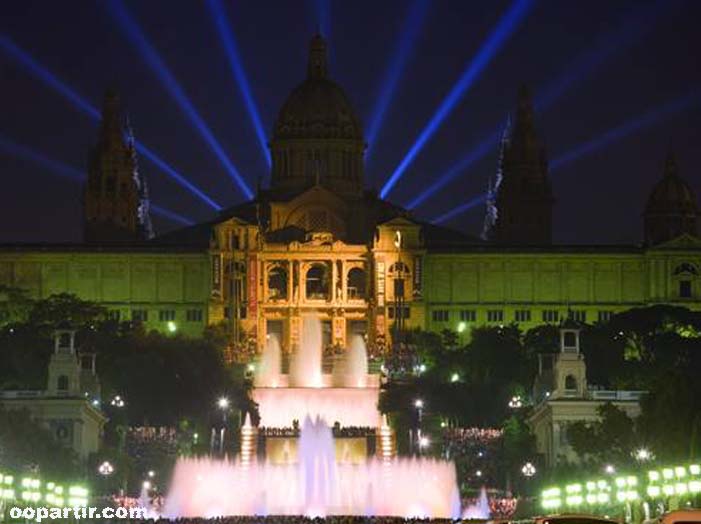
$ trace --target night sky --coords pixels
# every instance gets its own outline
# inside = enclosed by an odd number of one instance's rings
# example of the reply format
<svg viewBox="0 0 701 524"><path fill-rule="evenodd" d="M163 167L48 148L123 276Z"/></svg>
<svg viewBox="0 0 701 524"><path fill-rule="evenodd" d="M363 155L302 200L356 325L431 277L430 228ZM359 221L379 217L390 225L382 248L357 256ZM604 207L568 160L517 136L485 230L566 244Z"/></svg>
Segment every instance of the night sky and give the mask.
<svg viewBox="0 0 701 524"><path fill-rule="evenodd" d="M530 86L535 98L557 79L574 79L562 94L537 116L537 125L552 160L626 122L694 93L701 97L701 2L660 2L555 0L538 2L495 55L390 193L389 199L404 205L504 122L522 82ZM244 199L225 170L101 1L4 0L0 6L0 31L93 105L99 106L106 87L117 86L137 138L224 207ZM370 120L387 71L405 28L412 1L251 1L226 2L226 12L267 136L286 96L306 75L307 43L318 26L329 40L331 76L344 87L364 124ZM570 162L551 174L555 193L554 236L561 243L633 243L641 240L643 205L652 186L661 176L666 153L672 143L683 176L701 196L701 103L667 115ZM193 0L149 0L124 3L249 185L254 188L260 176L267 183L269 171L206 3ZM512 2L442 0L430 2L366 165L366 185L380 189ZM97 133L96 123L0 49L0 136L83 171ZM81 185L4 150L0 148L0 171L3 183L0 210L0 241L79 241L81 237ZM483 193L497 163L494 148L416 210L418 217L430 219ZM141 157L141 170L149 182L152 201L195 221L212 218L214 211ZM481 205L445 224L477 235L484 217ZM156 226L161 233L178 225L157 217Z"/></svg>

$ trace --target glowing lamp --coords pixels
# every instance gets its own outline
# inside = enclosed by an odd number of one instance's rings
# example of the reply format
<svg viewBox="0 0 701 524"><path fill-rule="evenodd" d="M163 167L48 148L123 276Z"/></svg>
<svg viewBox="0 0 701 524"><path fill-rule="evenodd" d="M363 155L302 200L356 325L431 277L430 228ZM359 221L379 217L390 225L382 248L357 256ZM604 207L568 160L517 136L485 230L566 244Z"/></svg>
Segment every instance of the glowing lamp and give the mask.
<svg viewBox="0 0 701 524"><path fill-rule="evenodd" d="M661 494L661 490L660 486L656 486L652 485L647 487L647 495L652 498L656 498L660 496Z"/></svg>
<svg viewBox="0 0 701 524"><path fill-rule="evenodd" d="M168 321L167 324L167 328L170 333L173 333L177 331L177 327L176 323L172 321Z"/></svg>

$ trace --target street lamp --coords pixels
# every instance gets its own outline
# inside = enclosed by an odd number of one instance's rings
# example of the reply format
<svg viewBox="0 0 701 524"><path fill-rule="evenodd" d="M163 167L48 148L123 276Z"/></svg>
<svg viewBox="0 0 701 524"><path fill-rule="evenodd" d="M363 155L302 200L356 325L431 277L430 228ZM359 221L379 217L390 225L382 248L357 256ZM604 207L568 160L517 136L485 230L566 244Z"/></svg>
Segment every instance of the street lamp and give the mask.
<svg viewBox="0 0 701 524"><path fill-rule="evenodd" d="M114 468L112 464L108 461L105 461L99 465L98 470L99 474L104 476L108 476L112 474L114 472Z"/></svg>
<svg viewBox="0 0 701 524"><path fill-rule="evenodd" d="M609 475L612 475L616 473L616 468L611 464L607 464L604 468L604 472Z"/></svg>
<svg viewBox="0 0 701 524"><path fill-rule="evenodd" d="M229 406L229 399L226 397L220 397L217 402L218 407L223 410L226 410Z"/></svg>
<svg viewBox="0 0 701 524"><path fill-rule="evenodd" d="M634 458L640 462L646 462L652 460L654 457L653 453L649 449L645 448L639 448L633 452Z"/></svg>
<svg viewBox="0 0 701 524"><path fill-rule="evenodd" d="M518 409L522 407L523 407L523 403L522 399L520 395L515 395L510 399L508 403L508 407L512 409Z"/></svg>
<svg viewBox="0 0 701 524"><path fill-rule="evenodd" d="M225 396L221 396L217 401L217 405L222 411L222 427L220 432L219 447L219 452L222 456L224 452L224 444L227 421L227 416L230 403L229 399ZM212 430L214 433L214 428Z"/></svg>
<svg viewBox="0 0 701 524"><path fill-rule="evenodd" d="M460 379L460 375L457 373L453 373L450 379L451 383L455 383L459 381Z"/></svg>
<svg viewBox="0 0 701 524"><path fill-rule="evenodd" d="M149 470L147 473L147 474L149 478L152 478L156 475L155 474L154 470Z"/></svg>
<svg viewBox="0 0 701 524"><path fill-rule="evenodd" d="M422 450L423 449L427 448L430 444L430 439L426 436L422 436L419 440L419 446Z"/></svg>
<svg viewBox="0 0 701 524"><path fill-rule="evenodd" d="M534 476L535 475L537 471L535 467L531 462L526 462L521 469L521 471L524 476L529 478Z"/></svg>
<svg viewBox="0 0 701 524"><path fill-rule="evenodd" d="M414 403L414 406L419 410L423 408L424 404L423 400L421 399L416 399Z"/></svg>
<svg viewBox="0 0 701 524"><path fill-rule="evenodd" d="M122 408L125 406L125 402L120 395L117 395L111 400L110 405L117 408Z"/></svg>

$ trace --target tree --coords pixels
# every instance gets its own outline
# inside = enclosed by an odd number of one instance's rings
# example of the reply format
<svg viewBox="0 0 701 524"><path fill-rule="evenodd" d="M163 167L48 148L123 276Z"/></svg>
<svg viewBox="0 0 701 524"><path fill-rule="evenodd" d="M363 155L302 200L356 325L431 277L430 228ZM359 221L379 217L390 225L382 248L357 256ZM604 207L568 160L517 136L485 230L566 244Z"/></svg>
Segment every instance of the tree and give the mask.
<svg viewBox="0 0 701 524"><path fill-rule="evenodd" d="M53 436L50 431L32 419L28 410L24 409L14 410L3 409L0 405L0 468L18 472L26 472L30 470L37 470L41 475L56 481L76 480L79 476L78 459L72 451L59 443Z"/></svg>
<svg viewBox="0 0 701 524"><path fill-rule="evenodd" d="M621 409L610 403L600 405L597 411L600 419L594 423L582 422L574 422L566 428L568 441L583 463L588 464L599 465L610 462L621 465L631 463L631 454L640 440L633 420Z"/></svg>

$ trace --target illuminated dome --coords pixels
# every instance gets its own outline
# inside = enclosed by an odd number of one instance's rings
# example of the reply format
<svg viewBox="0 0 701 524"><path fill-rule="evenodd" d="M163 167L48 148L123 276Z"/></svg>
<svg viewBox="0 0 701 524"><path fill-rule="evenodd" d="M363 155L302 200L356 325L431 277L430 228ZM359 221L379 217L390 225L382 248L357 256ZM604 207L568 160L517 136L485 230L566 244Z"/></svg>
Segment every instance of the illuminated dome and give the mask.
<svg viewBox="0 0 701 524"><path fill-rule="evenodd" d="M676 162L671 153L666 160L665 171L662 180L655 185L648 199L644 212L645 224L645 238L647 243L654 244L670 240L684 234L696 235L699 210L695 195L688 183L679 176Z"/></svg>
<svg viewBox="0 0 701 524"><path fill-rule="evenodd" d="M294 89L282 107L274 129L274 139L337 138L363 140L362 129L358 119L343 89L327 77L326 44L322 36L316 34L311 41L307 79L303 83Z"/></svg>
<svg viewBox="0 0 701 524"><path fill-rule="evenodd" d="M326 42L319 34L311 38L307 76L303 83L294 89L283 105L274 127L271 145L272 167L271 190L298 192L319 184L340 195L357 196L362 195L364 170L363 159L365 147L361 125L343 89L328 77Z"/></svg>

